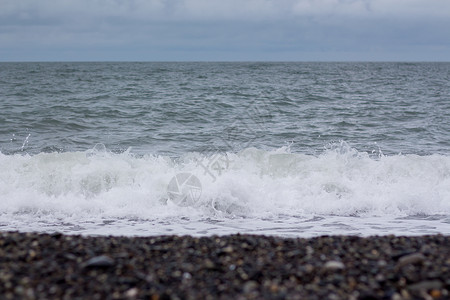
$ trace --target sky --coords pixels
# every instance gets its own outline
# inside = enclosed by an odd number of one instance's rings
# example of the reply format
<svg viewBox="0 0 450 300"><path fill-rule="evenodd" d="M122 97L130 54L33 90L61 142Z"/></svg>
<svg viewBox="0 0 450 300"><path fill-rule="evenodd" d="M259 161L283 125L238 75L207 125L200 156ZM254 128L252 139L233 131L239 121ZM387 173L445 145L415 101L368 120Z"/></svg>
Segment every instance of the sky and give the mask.
<svg viewBox="0 0 450 300"><path fill-rule="evenodd" d="M0 0L0 61L450 61L450 0Z"/></svg>

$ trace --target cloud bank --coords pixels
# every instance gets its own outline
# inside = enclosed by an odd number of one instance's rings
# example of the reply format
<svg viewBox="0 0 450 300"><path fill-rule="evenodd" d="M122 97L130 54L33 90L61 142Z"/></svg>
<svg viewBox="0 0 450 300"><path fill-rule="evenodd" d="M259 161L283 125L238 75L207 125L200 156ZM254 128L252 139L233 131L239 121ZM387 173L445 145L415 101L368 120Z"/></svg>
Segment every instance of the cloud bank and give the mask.
<svg viewBox="0 0 450 300"><path fill-rule="evenodd" d="M0 0L0 60L211 60L445 60L450 61L450 40L448 30L450 26L450 1L446 0L242 0L63 0L56 1L44 0Z"/></svg>

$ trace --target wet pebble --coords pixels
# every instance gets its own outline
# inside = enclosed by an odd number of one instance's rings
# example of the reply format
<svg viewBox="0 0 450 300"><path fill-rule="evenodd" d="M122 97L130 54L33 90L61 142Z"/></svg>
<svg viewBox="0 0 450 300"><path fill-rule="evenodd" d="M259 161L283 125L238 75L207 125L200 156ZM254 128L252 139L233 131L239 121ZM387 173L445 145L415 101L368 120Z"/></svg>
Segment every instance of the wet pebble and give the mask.
<svg viewBox="0 0 450 300"><path fill-rule="evenodd" d="M83 268L108 268L114 266L114 260L108 256L104 255L100 255L102 256L97 256L90 259L84 263L83 264Z"/></svg>
<svg viewBox="0 0 450 300"><path fill-rule="evenodd" d="M338 261L329 261L325 263L324 268L325 271L332 271L341 270L345 268L345 266L342 262Z"/></svg>
<svg viewBox="0 0 450 300"><path fill-rule="evenodd" d="M19 299L191 299L390 299L398 300L415 299L449 299L450 273L450 237L440 235L409 237L387 236L363 238L354 236L326 236L307 239L294 239L249 235L233 235L217 237L164 236L142 237L91 237L9 232L0 232L0 293L4 298Z"/></svg>
<svg viewBox="0 0 450 300"><path fill-rule="evenodd" d="M419 253L411 253L413 254L406 255L399 258L398 262L397 267L400 268L409 264L414 264L421 263L425 261L425 257L423 254Z"/></svg>

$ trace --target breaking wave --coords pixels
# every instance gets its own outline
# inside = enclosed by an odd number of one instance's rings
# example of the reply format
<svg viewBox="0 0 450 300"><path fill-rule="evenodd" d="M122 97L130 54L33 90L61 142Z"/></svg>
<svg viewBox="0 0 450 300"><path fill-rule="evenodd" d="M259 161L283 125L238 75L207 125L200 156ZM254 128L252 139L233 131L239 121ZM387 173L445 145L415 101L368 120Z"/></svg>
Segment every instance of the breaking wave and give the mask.
<svg viewBox="0 0 450 300"><path fill-rule="evenodd" d="M128 151L120 154L114 154L99 146L86 152L42 153L35 155L5 155L0 153L0 222L14 222L22 218L50 220L92 220L116 218L149 220L161 218L186 216L207 217L213 216L255 218L260 219L278 216L303 217L314 215L355 216L377 216L450 215L450 157L442 155L419 156L415 155L376 156L355 150L343 142L328 149L318 156L290 153L289 147L283 147L274 151L267 151L249 148L237 153L215 153L208 156L193 152L177 159L163 156L147 155L136 156ZM181 205L168 192L169 182L179 173L192 174L200 183L198 195Z"/></svg>

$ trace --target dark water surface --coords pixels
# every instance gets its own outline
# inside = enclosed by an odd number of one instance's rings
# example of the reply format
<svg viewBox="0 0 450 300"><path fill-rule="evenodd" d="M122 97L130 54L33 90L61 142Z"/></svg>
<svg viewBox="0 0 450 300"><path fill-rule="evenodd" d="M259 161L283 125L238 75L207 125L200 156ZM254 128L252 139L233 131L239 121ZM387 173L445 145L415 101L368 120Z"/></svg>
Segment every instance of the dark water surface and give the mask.
<svg viewBox="0 0 450 300"><path fill-rule="evenodd" d="M386 154L408 153L423 154L441 153L448 154L450 149L450 63L0 63L0 149L3 154L24 151L30 153L85 150L100 142L113 151L123 151L130 147L138 153L179 155L183 153L203 150L206 144L213 144L228 151L238 151L249 146L266 149L278 148L292 141L292 151L303 153L316 153L332 142L343 140L361 151L381 150Z"/></svg>

